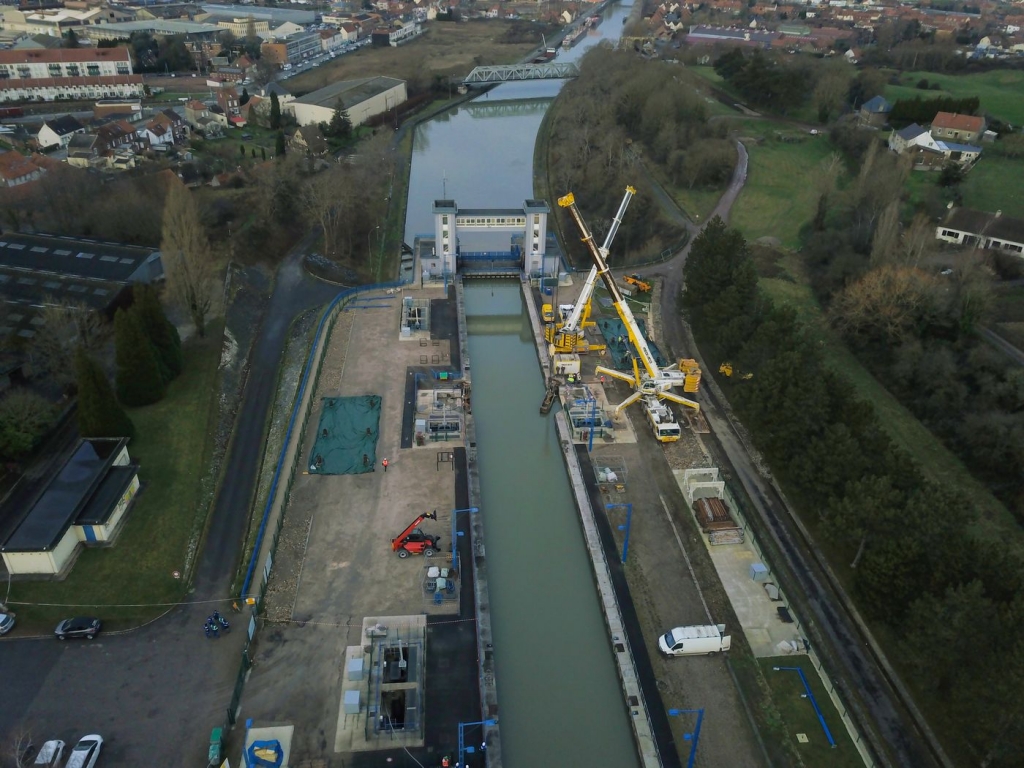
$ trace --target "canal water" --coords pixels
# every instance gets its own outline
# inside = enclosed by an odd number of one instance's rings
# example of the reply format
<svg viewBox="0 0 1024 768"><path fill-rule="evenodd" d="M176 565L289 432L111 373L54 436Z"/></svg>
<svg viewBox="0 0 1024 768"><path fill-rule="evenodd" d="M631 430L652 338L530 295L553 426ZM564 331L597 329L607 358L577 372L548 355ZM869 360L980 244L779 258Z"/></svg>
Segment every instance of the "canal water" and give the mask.
<svg viewBox="0 0 1024 768"><path fill-rule="evenodd" d="M481 510L484 520L504 765L514 768L533 766L637 766L638 760L629 721L552 417L538 416L544 388L518 281L468 282L465 290L481 488ZM419 127L415 136L405 241L433 231L431 205L434 199L453 198L462 208L516 208L533 195L533 150L541 120L560 86L558 82L508 83ZM576 58L597 41L617 37L632 6L617 5L605 10L603 22L572 50L560 53L559 60ZM505 250L507 234L461 242L467 250Z"/></svg>

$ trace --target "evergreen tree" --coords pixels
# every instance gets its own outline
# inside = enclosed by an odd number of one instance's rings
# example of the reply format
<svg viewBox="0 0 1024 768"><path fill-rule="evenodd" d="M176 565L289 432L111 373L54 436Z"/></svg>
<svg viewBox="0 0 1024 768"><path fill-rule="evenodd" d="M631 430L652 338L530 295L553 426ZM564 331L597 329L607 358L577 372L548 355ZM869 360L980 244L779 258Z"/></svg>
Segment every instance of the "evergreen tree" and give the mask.
<svg viewBox="0 0 1024 768"><path fill-rule="evenodd" d="M152 404L162 399L165 394L165 386L156 351L146 335L137 313L121 309L117 313L115 319L116 379L118 398L124 405L137 406Z"/></svg>
<svg viewBox="0 0 1024 768"><path fill-rule="evenodd" d="M266 152L265 148L261 147L260 149L262 161L266 161Z"/></svg>
<svg viewBox="0 0 1024 768"><path fill-rule="evenodd" d="M337 102L330 122L325 132L328 136L346 141L351 138L352 130L352 126L351 121L344 107L342 100L340 98Z"/></svg>
<svg viewBox="0 0 1024 768"><path fill-rule="evenodd" d="M118 402L107 378L100 365L80 347L76 354L75 364L78 390L78 410L77 415L80 434L85 437L133 437L134 427L130 419Z"/></svg>
<svg viewBox="0 0 1024 768"><path fill-rule="evenodd" d="M176 328L167 318L154 288L146 284L141 284L134 287L134 303L132 308L138 315L144 330L156 353L164 381L174 380L183 370L183 357L180 337Z"/></svg>
<svg viewBox="0 0 1024 768"><path fill-rule="evenodd" d="M278 130L281 125L281 113L279 100L276 93L272 92L270 97L271 101L270 116L270 128L273 130Z"/></svg>
<svg viewBox="0 0 1024 768"><path fill-rule="evenodd" d="M279 131L277 134L275 142L275 155L278 159L283 158L286 152L286 147L285 138L283 132Z"/></svg>

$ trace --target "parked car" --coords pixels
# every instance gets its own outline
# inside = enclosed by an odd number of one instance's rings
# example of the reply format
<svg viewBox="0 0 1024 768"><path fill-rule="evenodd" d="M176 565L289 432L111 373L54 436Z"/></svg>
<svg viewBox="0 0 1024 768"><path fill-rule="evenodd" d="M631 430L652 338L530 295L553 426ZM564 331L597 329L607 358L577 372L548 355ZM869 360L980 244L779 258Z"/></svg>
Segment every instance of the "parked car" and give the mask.
<svg viewBox="0 0 1024 768"><path fill-rule="evenodd" d="M13 614L5 613L0 613L0 635L3 635L10 631L15 625L15 618Z"/></svg>
<svg viewBox="0 0 1024 768"><path fill-rule="evenodd" d="M65 742L58 740L49 740L43 744L32 765L35 766L44 766L47 768L58 768L61 762L64 752L65 746Z"/></svg>
<svg viewBox="0 0 1024 768"><path fill-rule="evenodd" d="M76 617L61 621L57 626L55 630L55 635L59 640L63 640L69 637L84 637L88 639L94 639L100 630L101 626L100 619L93 617Z"/></svg>
<svg viewBox="0 0 1024 768"><path fill-rule="evenodd" d="M95 765L102 747L103 741L101 736L94 734L82 737L72 750L67 761L65 768L91 768Z"/></svg>

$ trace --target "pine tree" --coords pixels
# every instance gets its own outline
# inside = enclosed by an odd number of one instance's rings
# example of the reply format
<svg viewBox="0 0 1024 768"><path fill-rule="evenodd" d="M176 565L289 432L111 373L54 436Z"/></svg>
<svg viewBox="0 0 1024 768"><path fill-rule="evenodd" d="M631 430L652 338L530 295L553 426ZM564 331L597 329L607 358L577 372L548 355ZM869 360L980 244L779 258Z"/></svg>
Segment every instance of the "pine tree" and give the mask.
<svg viewBox="0 0 1024 768"><path fill-rule="evenodd" d="M134 425L119 404L107 378L100 365L80 347L76 354L75 363L78 392L78 409L77 413L79 432L83 437L134 437Z"/></svg>
<svg viewBox="0 0 1024 768"><path fill-rule="evenodd" d="M146 335L137 313L121 309L116 313L115 320L116 378L118 398L124 405L137 406L152 404L162 399L165 394L165 387L160 368L156 351Z"/></svg>
<svg viewBox="0 0 1024 768"><path fill-rule="evenodd" d="M279 100L276 93L272 92L270 98L271 102L270 113L270 128L273 130L279 130L281 123L281 113Z"/></svg>
<svg viewBox="0 0 1024 768"><path fill-rule="evenodd" d="M285 138L283 132L279 131L277 134L275 144L275 156L279 159L284 157L286 150Z"/></svg>
<svg viewBox="0 0 1024 768"><path fill-rule="evenodd" d="M183 357L180 337L176 328L167 318L154 288L146 283L134 286L134 303L132 309L137 312L145 332L156 352L164 381L169 382L178 376L183 368Z"/></svg>

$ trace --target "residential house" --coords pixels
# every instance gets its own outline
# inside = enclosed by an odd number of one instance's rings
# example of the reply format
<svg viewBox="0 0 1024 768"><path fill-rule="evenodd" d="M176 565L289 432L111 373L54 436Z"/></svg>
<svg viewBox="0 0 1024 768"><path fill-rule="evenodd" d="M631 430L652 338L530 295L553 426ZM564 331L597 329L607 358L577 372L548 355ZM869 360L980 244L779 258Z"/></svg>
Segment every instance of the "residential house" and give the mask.
<svg viewBox="0 0 1024 768"><path fill-rule="evenodd" d="M945 219L936 229L936 239L965 246L1002 250L1024 256L1024 220L1003 216L1001 211L997 211L993 214L962 208L953 208L947 215Z"/></svg>
<svg viewBox="0 0 1024 768"><path fill-rule="evenodd" d="M66 147L75 133L85 133L85 127L75 118L71 115L66 115L45 121L37 134L37 142L42 149L48 150Z"/></svg>
<svg viewBox="0 0 1024 768"><path fill-rule="evenodd" d="M75 134L67 146L67 164L73 167L84 168L97 168L105 166L106 160L101 153L101 144L98 136L94 134Z"/></svg>
<svg viewBox="0 0 1024 768"><path fill-rule="evenodd" d="M208 106L199 100L193 99L186 103L184 108L185 118L191 128L198 130L202 127L199 121L210 117Z"/></svg>
<svg viewBox="0 0 1024 768"><path fill-rule="evenodd" d="M157 114L138 132L141 138L145 139L152 148L167 147L171 145L184 143L188 136L189 127L184 118L172 110L168 109Z"/></svg>
<svg viewBox="0 0 1024 768"><path fill-rule="evenodd" d="M326 53L330 53L341 49L346 43L345 37L337 30L331 29L319 31L322 49Z"/></svg>
<svg viewBox="0 0 1024 768"><path fill-rule="evenodd" d="M323 136L318 125L310 124L299 127L291 137L289 142L294 150L312 157L319 157L325 155L329 150L329 146Z"/></svg>
<svg viewBox="0 0 1024 768"><path fill-rule="evenodd" d="M894 131L890 134L888 145L890 149L898 154L908 154L912 157L914 170L940 170L946 162L954 162L969 169L980 156L982 149L976 146L937 140L927 130L915 123L899 131Z"/></svg>
<svg viewBox="0 0 1024 768"><path fill-rule="evenodd" d="M412 39L421 33L422 29L420 23L412 22L404 24L397 22L377 29L372 32L372 43L374 47L396 47L400 44Z"/></svg>
<svg viewBox="0 0 1024 768"><path fill-rule="evenodd" d="M99 140L101 153L108 154L123 151L135 151L142 148L142 143L134 126L126 120L120 120L100 126L96 130L96 135Z"/></svg>
<svg viewBox="0 0 1024 768"><path fill-rule="evenodd" d="M340 37L342 37L344 43L352 43L357 41L359 36L359 26L356 24L351 22L347 22L340 25L337 30Z"/></svg>
<svg viewBox="0 0 1024 768"><path fill-rule="evenodd" d="M0 185L8 187L15 187L35 180L44 175L45 170L31 158L26 157L14 151L0 152Z"/></svg>
<svg viewBox="0 0 1024 768"><path fill-rule="evenodd" d="M216 93L216 102L221 108L230 120L230 118L239 116L239 95L235 87L221 87Z"/></svg>
<svg viewBox="0 0 1024 768"><path fill-rule="evenodd" d="M859 120L862 124L873 127L882 127L887 123L888 117L892 110L892 106L882 95L878 95L866 101L860 108L859 113Z"/></svg>
<svg viewBox="0 0 1024 768"><path fill-rule="evenodd" d="M974 144L980 141L986 128L986 123L984 117L942 112L938 112L932 122L930 130L932 136L941 140L950 140L965 144Z"/></svg>

